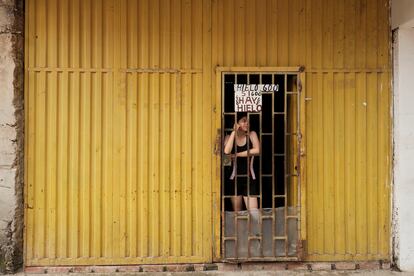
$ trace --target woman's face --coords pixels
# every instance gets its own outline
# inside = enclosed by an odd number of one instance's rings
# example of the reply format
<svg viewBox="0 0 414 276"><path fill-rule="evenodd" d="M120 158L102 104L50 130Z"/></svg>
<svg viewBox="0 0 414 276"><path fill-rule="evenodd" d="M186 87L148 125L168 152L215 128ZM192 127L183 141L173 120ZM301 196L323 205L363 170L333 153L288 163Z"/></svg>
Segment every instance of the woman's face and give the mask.
<svg viewBox="0 0 414 276"><path fill-rule="evenodd" d="M241 130L245 131L246 133L248 130L249 125L247 117L242 117L238 122L239 125Z"/></svg>

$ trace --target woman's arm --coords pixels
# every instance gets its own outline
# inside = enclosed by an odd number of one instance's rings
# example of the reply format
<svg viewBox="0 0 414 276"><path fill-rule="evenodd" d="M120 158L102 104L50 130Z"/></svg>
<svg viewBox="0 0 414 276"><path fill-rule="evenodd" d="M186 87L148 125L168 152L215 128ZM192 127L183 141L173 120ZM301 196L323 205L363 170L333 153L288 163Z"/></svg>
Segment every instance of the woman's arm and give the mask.
<svg viewBox="0 0 414 276"><path fill-rule="evenodd" d="M258 138L257 134L255 131L251 131L249 136L250 140L252 143L252 149L249 149L249 156L254 155L259 155L260 153L260 142ZM247 157L248 155L247 149L246 151L240 152L235 155L238 157Z"/></svg>
<svg viewBox="0 0 414 276"><path fill-rule="evenodd" d="M231 131L233 132L229 135L226 135L224 142L224 153L226 154L230 154L233 148L234 141L235 137L235 131Z"/></svg>
<svg viewBox="0 0 414 276"><path fill-rule="evenodd" d="M239 128L239 126L236 122L233 127L233 130L231 134L226 136L224 143L224 153L226 154L230 154L233 148L235 137L236 133Z"/></svg>

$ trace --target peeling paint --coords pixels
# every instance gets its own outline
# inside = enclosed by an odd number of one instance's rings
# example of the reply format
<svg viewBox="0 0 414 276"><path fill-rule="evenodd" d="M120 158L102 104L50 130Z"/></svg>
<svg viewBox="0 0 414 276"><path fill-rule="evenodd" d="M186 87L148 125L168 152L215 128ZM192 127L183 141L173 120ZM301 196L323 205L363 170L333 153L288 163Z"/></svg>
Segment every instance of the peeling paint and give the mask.
<svg viewBox="0 0 414 276"><path fill-rule="evenodd" d="M7 273L12 273L22 266L23 262L22 254L23 248L23 211L24 157L24 67L23 35L24 29L24 0L3 0L0 4L0 83L2 90L0 108L0 185L2 196L0 203L1 210L0 215L0 272Z"/></svg>

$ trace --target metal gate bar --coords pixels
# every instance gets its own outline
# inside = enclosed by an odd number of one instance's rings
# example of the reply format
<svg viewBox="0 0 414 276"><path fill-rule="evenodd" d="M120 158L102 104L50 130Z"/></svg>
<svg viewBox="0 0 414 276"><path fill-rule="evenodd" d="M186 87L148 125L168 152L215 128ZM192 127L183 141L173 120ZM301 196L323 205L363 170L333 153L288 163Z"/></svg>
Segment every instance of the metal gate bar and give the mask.
<svg viewBox="0 0 414 276"><path fill-rule="evenodd" d="M283 76L283 90L278 92L263 92L262 95L271 95L271 133L263 132L263 112L247 113L249 124L246 140L247 146L247 174L235 174L233 195L227 195L225 187L226 183L226 174L224 161L221 166L222 180L222 198L221 202L222 208L222 240L221 247L224 260L229 261L280 260L297 260L297 249L293 256L289 251L289 220L294 220L296 224L296 242L299 242L299 197L296 205L288 206L288 195L289 187L296 183L299 184L300 168L299 157L298 153L296 161L291 153L294 153L292 136L296 136L296 142L300 143L300 128L299 73L283 72L223 72L222 77L222 101L223 105L222 122L222 138L226 132L230 132L234 129L225 126L230 117L234 120L228 125L230 126L237 122L237 113L232 110L227 110L226 99L229 92L226 86L228 82L227 78L232 79L229 84L268 84L269 80L263 81L263 75L270 77L271 84L277 84L276 76ZM259 126L260 154L254 158L259 160L259 168L255 185L259 185L259 195L252 195L258 199L257 221L253 221L256 229L252 229L252 213L249 200L247 200L247 212L225 212L226 202L238 194L238 177L247 177L247 198L251 196L250 185L250 164L251 160L250 149L250 141L251 115L257 120L258 116ZM271 137L271 147L264 150L271 150L271 174L263 172L263 137ZM275 116L283 116L283 153L276 151L275 139L276 121ZM265 256L264 247L264 220L271 220L271 248L272 256ZM269 183L269 178L271 185L271 214L264 214L264 208L263 187L264 183ZM280 164L279 158L283 158L283 193L278 192L275 185L280 185L275 175L276 160ZM276 200L283 199L283 233L278 233L275 222L280 218L277 211ZM293 122L289 114L289 108L294 104L293 97L296 97L296 127L294 131L289 124ZM275 110L275 93L283 93L283 111ZM240 221L246 221L245 230L247 230L247 240L241 241L239 235ZM289 91L289 78L296 76L296 91ZM247 256L239 256L241 246L240 242L246 242L247 248ZM222 160L229 162L237 162L237 155L233 158L224 155L222 150ZM283 241L283 256L278 255L277 248L281 244L277 241ZM226 229L230 229L230 221L225 220L230 213L232 221L232 233L226 233ZM259 255L256 250L253 257L251 250L253 244L259 247ZM234 140L234 152L237 153L237 144ZM233 252L227 252L226 247L233 248ZM252 76L259 78L252 82ZM301 149L298 143L296 151ZM292 171L291 163L295 164ZM229 100L234 100L234 95ZM298 179L295 183L294 177Z"/></svg>

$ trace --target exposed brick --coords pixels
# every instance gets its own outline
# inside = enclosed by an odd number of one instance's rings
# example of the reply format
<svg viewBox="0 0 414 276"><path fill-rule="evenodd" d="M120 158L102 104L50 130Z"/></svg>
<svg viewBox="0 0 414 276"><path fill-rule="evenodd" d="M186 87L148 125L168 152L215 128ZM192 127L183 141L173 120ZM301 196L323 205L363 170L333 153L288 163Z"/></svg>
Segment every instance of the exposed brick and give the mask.
<svg viewBox="0 0 414 276"><path fill-rule="evenodd" d="M320 263L318 262L314 262L316 263L308 263L308 267L309 265L312 271L331 270L331 263L324 262Z"/></svg>
<svg viewBox="0 0 414 276"><path fill-rule="evenodd" d="M356 263L354 262L335 262L334 265L335 265L335 269L338 270L355 270L356 268Z"/></svg>
<svg viewBox="0 0 414 276"><path fill-rule="evenodd" d="M272 263L268 262L270 263L248 263L242 264L242 270L250 271L263 270L278 271L282 270L286 270L286 265L283 263L278 262Z"/></svg>
<svg viewBox="0 0 414 276"><path fill-rule="evenodd" d="M124 266L118 266L115 268L115 272L117 268L118 270L118 272L125 272L129 273L130 272L139 272L140 270L140 266L132 265L128 265Z"/></svg>
<svg viewBox="0 0 414 276"><path fill-rule="evenodd" d="M208 264L204 264L203 270L206 271L214 271L218 270L218 265L215 263L210 264L206 263Z"/></svg>
<svg viewBox="0 0 414 276"><path fill-rule="evenodd" d="M161 271L172 272L183 272L184 270L183 266L181 265L166 265L161 268Z"/></svg>
<svg viewBox="0 0 414 276"><path fill-rule="evenodd" d="M126 273L147 272L176 272L199 271L211 270L224 271L258 271L262 270L267 271L281 271L285 270L294 271L330 271L333 269L340 271L347 270L381 270L381 263L377 261L370 261L368 262L262 262L250 262L237 264L229 263L195 264L182 264L160 265L136 265L114 266L74 266L40 267L27 267L25 270L26 273L37 274L42 274L46 273L53 274L66 274L71 272L76 273L99 273L112 274L118 272ZM391 269L391 262L382 262L382 269L388 270Z"/></svg>
<svg viewBox="0 0 414 276"><path fill-rule="evenodd" d="M390 262L385 262L383 263L382 264L382 269L385 270L390 270L392 266Z"/></svg>
<svg viewBox="0 0 414 276"><path fill-rule="evenodd" d="M143 268L143 272L163 272L163 265L143 265L142 268Z"/></svg>
<svg viewBox="0 0 414 276"><path fill-rule="evenodd" d="M31 266L33 267L27 267L23 270L27 273L36 274L44 274L45 270L45 267L37 267Z"/></svg>
<svg viewBox="0 0 414 276"><path fill-rule="evenodd" d="M85 273L89 272L89 267L87 266L74 266L72 271L75 273Z"/></svg>
<svg viewBox="0 0 414 276"><path fill-rule="evenodd" d="M115 273L118 268L117 266L95 266L93 267L94 271L94 272L99 273Z"/></svg>
<svg viewBox="0 0 414 276"><path fill-rule="evenodd" d="M223 263L218 263L217 266L218 266L218 270L221 271L237 271L241 269L242 268L237 265L238 264Z"/></svg>
<svg viewBox="0 0 414 276"><path fill-rule="evenodd" d="M205 269L204 270L205 265L203 264L194 264L194 270L197 271L204 271Z"/></svg>
<svg viewBox="0 0 414 276"><path fill-rule="evenodd" d="M264 264L256 263L244 263L241 265L241 269L244 271L251 271L260 270L264 270Z"/></svg>
<svg viewBox="0 0 414 276"><path fill-rule="evenodd" d="M287 270L292 270L303 271L308 270L308 267L306 263L296 262L288 262L290 263L285 263L287 267Z"/></svg>
<svg viewBox="0 0 414 276"><path fill-rule="evenodd" d="M73 268L69 266L60 266L56 267L47 267L47 272L53 274L64 274L68 273L72 270L73 272Z"/></svg>
<svg viewBox="0 0 414 276"><path fill-rule="evenodd" d="M370 261L372 262L358 262L359 268L359 269L364 270L376 270L380 269L380 267L379 262L375 261Z"/></svg>

